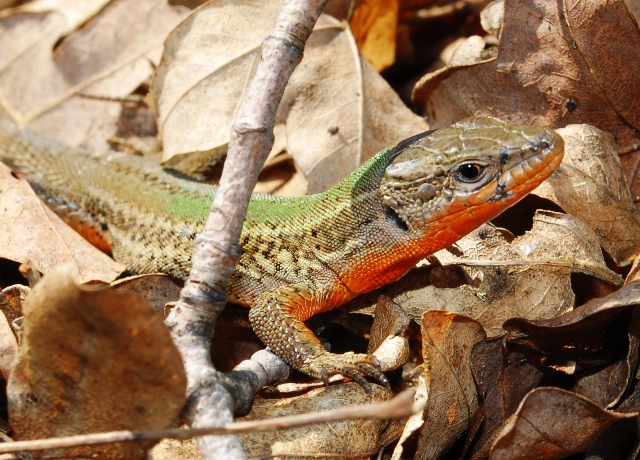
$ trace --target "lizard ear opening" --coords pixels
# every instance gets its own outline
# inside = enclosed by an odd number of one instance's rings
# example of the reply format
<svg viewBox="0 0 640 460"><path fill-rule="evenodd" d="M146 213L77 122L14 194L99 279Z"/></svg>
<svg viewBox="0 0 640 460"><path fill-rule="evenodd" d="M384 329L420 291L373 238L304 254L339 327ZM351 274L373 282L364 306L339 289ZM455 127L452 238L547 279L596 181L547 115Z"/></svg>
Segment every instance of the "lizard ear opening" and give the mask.
<svg viewBox="0 0 640 460"><path fill-rule="evenodd" d="M404 231L409 232L409 228L407 224L394 209L388 206L383 204L386 220L393 223L394 226Z"/></svg>

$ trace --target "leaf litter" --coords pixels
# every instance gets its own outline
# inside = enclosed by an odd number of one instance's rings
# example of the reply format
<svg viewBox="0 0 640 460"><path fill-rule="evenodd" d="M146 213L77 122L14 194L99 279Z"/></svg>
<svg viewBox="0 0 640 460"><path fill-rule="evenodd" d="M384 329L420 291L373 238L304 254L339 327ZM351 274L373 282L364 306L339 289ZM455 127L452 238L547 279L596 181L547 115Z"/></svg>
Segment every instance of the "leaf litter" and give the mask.
<svg viewBox="0 0 640 460"><path fill-rule="evenodd" d="M565 162L538 192L547 211L530 212L531 231L519 233L486 225L454 246L431 257L427 264L383 290L423 327L422 333L402 331L390 359L393 368L408 359L404 375L395 375L397 388L422 382L427 408L403 436L393 458L454 458L563 458L579 451L601 458L632 458L639 448L635 439L639 394L636 381L638 359L637 267L618 291L626 265L637 257L639 230L634 201L638 202L637 135L636 27L620 2L542 4L538 1L493 2L494 18L483 17L483 25L496 36L471 37L455 50L448 66L423 78L413 90L416 107L436 128L473 114L492 114L506 120L560 127L580 123L560 130L566 143ZM235 110L257 60L257 50L271 24L256 21L277 14L279 2L265 2L259 15L230 1L210 2L171 32L159 62L162 39L186 14L147 1L139 4L162 15L163 31L136 29L133 54L125 58L102 53L104 61L87 59L75 86L61 86L50 66L66 53L79 53L110 32L115 20L124 31L123 20L144 15L124 0L102 7L100 2L56 13L39 6L0 18L34 32L32 55L25 44L14 63L0 62L6 81L0 85L0 114L56 137L71 125L78 130L64 134L63 143L103 149L123 119L119 103L85 98L86 94L126 97L143 87L150 74L149 60L160 65L152 86L169 164L188 152L222 156ZM402 106L397 96L357 52L355 43L374 49L386 47L375 67L388 66L389 47L402 50L402 36L407 37L406 13L425 15L429 5L398 4L397 44L390 35L376 37L376 22L389 25L396 6L373 3L351 18L355 39L346 25L325 16L319 23L278 112L279 136L271 160L283 165L290 154L299 171L292 186L277 178L269 188L295 193L325 189L383 147L427 128L427 124ZM299 435L315 439L309 442L258 440L254 453L372 454L386 436L395 440L403 430L395 424L387 428L394 434L383 434L383 425L350 424L345 432L362 434L359 444L317 428ZM257 404L269 417L278 404L303 407L300 398L323 404L345 404L345 397L361 398L360 388L342 385L321 389L299 385L294 390L307 395L263 399ZM123 281L119 289L146 292L157 311L174 295L177 287L161 277ZM395 334L403 319L392 302L384 301L373 343ZM16 339L7 322L0 330L3 373L15 366ZM602 299L589 298L597 291L580 292L576 273L589 283L607 286ZM38 70L33 82L21 82L19 60ZM352 315L350 332L368 327L362 316ZM377 303L378 291L356 302L351 308ZM10 290L0 295L0 307L16 297ZM34 338L32 319L26 319L25 338ZM130 341L114 347L127 357ZM61 48L51 57L52 45L64 37ZM51 326L70 312L56 311ZM65 329L67 337L78 338L86 334ZM126 330L128 319L123 313L119 326ZM97 19L74 32L98 11ZM190 32L215 30L213 37ZM422 336L423 349L410 346ZM22 367L28 347L19 350ZM614 50L598 48L611 42ZM230 336L224 347L235 347ZM3 310L9 319L16 311ZM0 35L17 41L17 35Z"/></svg>
<svg viewBox="0 0 640 460"><path fill-rule="evenodd" d="M134 294L116 291L104 286L89 286L76 284L77 272L72 264L59 266L43 277L22 305L24 315L22 344L7 383L7 392L11 424L17 439L35 439L103 431L155 429L171 426L177 419L185 400L186 380L180 355L163 320L144 300ZM88 448L78 448L63 452L65 456L98 456L105 459L145 458L149 444L126 443ZM63 455L59 450L50 455Z"/></svg>

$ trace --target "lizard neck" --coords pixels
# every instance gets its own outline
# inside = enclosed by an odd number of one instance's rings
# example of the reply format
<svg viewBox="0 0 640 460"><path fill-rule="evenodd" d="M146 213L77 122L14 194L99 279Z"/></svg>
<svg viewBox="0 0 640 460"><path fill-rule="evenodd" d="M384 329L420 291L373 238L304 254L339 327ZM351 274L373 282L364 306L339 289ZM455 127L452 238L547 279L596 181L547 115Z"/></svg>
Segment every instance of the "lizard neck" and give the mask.
<svg viewBox="0 0 640 460"><path fill-rule="evenodd" d="M390 148L381 152L335 187L320 195L332 202L331 210L322 207L320 200L317 212L325 216L323 226L326 237L318 248L317 257L334 270L352 297L372 290L398 279L423 258L444 247L449 246L450 242L438 240L437 229L428 228L418 234L410 229L392 209L383 204L380 189L381 181L387 167L399 153L400 149Z"/></svg>

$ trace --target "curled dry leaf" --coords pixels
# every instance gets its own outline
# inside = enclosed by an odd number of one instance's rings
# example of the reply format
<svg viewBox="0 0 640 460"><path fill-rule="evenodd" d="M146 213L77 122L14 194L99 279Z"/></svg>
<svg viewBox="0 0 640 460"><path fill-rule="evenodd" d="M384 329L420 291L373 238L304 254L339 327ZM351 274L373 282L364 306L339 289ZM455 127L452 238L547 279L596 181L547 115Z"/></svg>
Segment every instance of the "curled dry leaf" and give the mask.
<svg viewBox="0 0 640 460"><path fill-rule="evenodd" d="M586 450L610 425L619 420L635 417L635 415L624 415L604 410L585 398L558 388L544 387L533 390L525 397L516 413L492 446L490 460L542 459L547 460L565 458L572 454Z"/></svg>
<svg viewBox="0 0 640 460"><path fill-rule="evenodd" d="M24 304L24 335L19 357L12 371L7 388L10 422L18 439L32 439L117 430L160 429L171 425L177 418L185 400L186 380L180 355L174 345L162 317L152 310L149 305L137 296L103 287L76 285L74 267L67 264L52 271L34 288ZM66 450L63 455L98 457L103 459L146 458L145 449L151 445L128 443ZM60 450L51 455L62 455Z"/></svg>
<svg viewBox="0 0 640 460"><path fill-rule="evenodd" d="M56 13L64 17L66 26L61 32L61 36L65 36L80 26L88 21L112 0L87 0L82 2L78 2L74 0L57 0L53 1L47 0L36 0L22 5L14 9L13 11L3 12L3 16L19 13ZM33 37L29 37L29 33L19 35L21 38L27 40ZM17 49L23 48L22 46Z"/></svg>
<svg viewBox="0 0 640 460"><path fill-rule="evenodd" d="M117 280L112 283L112 287L121 292L131 292L136 294L146 300L152 307L156 311L162 312L166 304L174 301L179 298L181 288L180 284L172 277L162 274L150 274L146 275L141 275L133 276Z"/></svg>
<svg viewBox="0 0 640 460"><path fill-rule="evenodd" d="M440 458L467 429L478 407L478 399L470 365L471 349L477 343L487 338L481 324L463 315L441 311L428 311L422 316L423 350L424 359L427 367L425 375L429 397L425 408L424 425L418 444L417 458L428 459Z"/></svg>
<svg viewBox="0 0 640 460"><path fill-rule="evenodd" d="M400 436L392 454L392 460L401 460L403 454L405 441L415 432L424 426L424 421L425 411L420 411L411 416L405 423ZM424 373L420 374L417 379L417 383L415 387L415 391L414 402L420 404L427 404L429 397L429 391ZM397 431L400 431L400 427L392 422L381 439L381 444L384 446L388 436L394 438ZM419 365L419 368L424 367Z"/></svg>
<svg viewBox="0 0 640 460"><path fill-rule="evenodd" d="M343 24L328 16L321 16L305 47L304 58L291 77L276 116L276 123L286 124L287 150L307 179L307 193L317 192L332 186L381 149L428 128L423 119L413 114L400 100L396 94L359 54L350 31ZM171 167L180 167L174 156L189 153L218 152L228 144L232 122L260 56L260 44L268 36L283 0L268 0L261 3L239 3L232 0L211 2L196 10L169 35L161 63L153 81L151 94L156 106L165 149L164 161L170 160ZM216 103L213 111L210 101L210 94L215 94Z"/></svg>
<svg viewBox="0 0 640 460"><path fill-rule="evenodd" d="M25 180L16 178L8 168L0 163L0 257L20 262L30 261L41 273L46 273L55 266L67 262L72 262L77 265L81 281L99 280L109 282L116 278L127 267L116 262L92 246L77 233L68 226L41 201Z"/></svg>
<svg viewBox="0 0 640 460"><path fill-rule="evenodd" d="M11 323L18 318L23 316L22 309L22 305L27 296L30 292L30 288L23 285L12 285L2 290L0 297L0 308L9 323Z"/></svg>
<svg viewBox="0 0 640 460"><path fill-rule="evenodd" d="M504 5L504 21L496 58L455 64L423 77L414 90L413 99L420 113L428 116L434 127L444 127L460 119L476 114L491 115L506 120L557 128L572 123L588 123L613 134L620 148L625 150L637 143L640 124L640 80L636 77L640 71L640 34L636 23L628 13L623 2L566 0L558 2L548 2L544 0L505 0Z"/></svg>
<svg viewBox="0 0 640 460"><path fill-rule="evenodd" d="M464 252L464 257L455 257L455 251L441 251L435 254L443 265L460 264L471 266L493 265L512 266L538 265L561 268L573 272L581 272L598 278L615 285L622 285L622 278L608 268L605 261L594 233L581 221L568 215L550 211L535 211L532 229L509 243L490 247L480 244L470 238L461 240L455 245ZM482 240L487 241L486 234L478 230L475 234Z"/></svg>
<svg viewBox="0 0 640 460"><path fill-rule="evenodd" d="M539 359L524 354L520 351L505 346L504 335L477 343L473 348L471 354L471 368L478 390L480 406L470 432L467 437L467 447L473 442L480 450L488 452L496 430L501 429L507 420L516 410L522 399L527 393L538 385L543 375L539 363Z"/></svg>
<svg viewBox="0 0 640 460"><path fill-rule="evenodd" d="M620 314L631 306L640 304L640 281L635 281L626 285L617 291L603 298L593 299L576 309L555 318L535 320L528 320L521 318L513 318L507 321L503 327L509 332L508 341L525 345L544 352L546 356L551 356L559 351L571 348L573 357L577 359L584 353L593 353L593 341L612 340L603 333L606 327L614 323L620 318ZM585 343L589 345L580 350L578 345Z"/></svg>
<svg viewBox="0 0 640 460"><path fill-rule="evenodd" d="M396 51L396 32L398 20L399 0L377 0L373 1L361 2L356 4L351 18L349 22L352 32L359 49L376 70L380 72L394 63Z"/></svg>
<svg viewBox="0 0 640 460"><path fill-rule="evenodd" d="M18 352L18 345L17 340L10 325L2 312L0 312L0 372L4 380L7 381L16 359Z"/></svg>
<svg viewBox="0 0 640 460"><path fill-rule="evenodd" d="M619 265L627 265L640 251L640 220L625 180L613 137L609 134L587 125L571 125L558 130L565 141L565 154L561 165L548 180L533 193L556 202L566 212L581 220L595 232L601 245Z"/></svg>
<svg viewBox="0 0 640 460"><path fill-rule="evenodd" d="M374 354L381 364L381 369L385 372L389 370L397 369L405 364L409 357L409 345L405 332L411 320L402 307L394 302L386 296L380 296L374 315L374 321L370 332L370 336L367 353Z"/></svg>
<svg viewBox="0 0 640 460"><path fill-rule="evenodd" d="M240 434L248 458L293 457L313 456L322 458L343 456L356 458L374 455L378 448L378 440L386 422L378 420L345 420L347 421L289 429L273 432ZM238 421L262 419L327 410L359 404L389 400L393 395L390 391L378 385L372 385L372 392L368 395L355 382L342 385L331 386L311 391L305 395L282 399L256 399L249 415L237 419Z"/></svg>
<svg viewBox="0 0 640 460"><path fill-rule="evenodd" d="M558 317L546 320L530 321L518 318L509 319L503 326L509 332L508 339L509 343L536 350L543 358L544 365L562 365L572 363L573 372L578 372L573 390L588 397L603 407L610 407L618 402L634 377L637 360L637 350L638 320L636 312L630 322L629 307L640 304L640 282L636 281L605 297L591 300L579 308Z"/></svg>
<svg viewBox="0 0 640 460"><path fill-rule="evenodd" d="M126 97L151 75L154 63L158 63L166 35L187 14L184 10L171 7L165 2L154 0L129 1L119 0L112 3L93 18L98 2L65 2L75 5L73 9L65 7L58 10L46 8L30 8L31 12L20 10L0 18L0 47L12 51L0 57L0 112L4 112L15 122L29 126L33 130L65 144L90 149L105 150L109 147L106 141L116 132L116 122L122 110L120 102L85 98L88 96L112 98ZM69 36L52 52L55 44L74 26L92 19L83 29Z"/></svg>

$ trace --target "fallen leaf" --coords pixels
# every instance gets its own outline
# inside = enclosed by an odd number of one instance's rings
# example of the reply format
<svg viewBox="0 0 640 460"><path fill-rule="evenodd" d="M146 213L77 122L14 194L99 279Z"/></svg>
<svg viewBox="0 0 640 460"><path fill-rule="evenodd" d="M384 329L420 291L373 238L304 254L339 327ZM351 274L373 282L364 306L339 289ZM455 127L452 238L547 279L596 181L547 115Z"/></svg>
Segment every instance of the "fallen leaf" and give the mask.
<svg viewBox="0 0 640 460"><path fill-rule="evenodd" d="M612 408L619 402L630 383L631 374L630 370L636 367L631 367L630 363L624 359L625 355L622 351L611 363L601 368L580 373L576 377L575 383L568 389L579 395L588 398L600 407L605 408Z"/></svg>
<svg viewBox="0 0 640 460"><path fill-rule="evenodd" d="M146 302L131 293L119 293L107 287L76 285L73 265L65 265L44 276L25 301L23 343L9 379L7 391L11 424L18 439L32 439L117 430L159 429L170 426L176 420L185 401L186 380L180 355L173 343L162 316L155 313ZM55 455L98 457L104 459L129 458L146 458L145 449L154 443L127 443L121 444L76 448L48 453Z"/></svg>
<svg viewBox="0 0 640 460"><path fill-rule="evenodd" d="M476 343L486 339L486 335L480 323L458 314L441 311L428 311L422 317L423 345L423 355L427 367L426 378L429 397L425 408L424 425L418 444L416 457L424 459L441 457L469 427L471 421L478 407L478 399L470 365L471 350Z"/></svg>
<svg viewBox="0 0 640 460"><path fill-rule="evenodd" d="M111 286L118 291L123 292L131 292L146 300L152 307L156 311L163 312L166 304L176 300L180 297L181 284L171 277L163 274L147 274L128 277L114 281Z"/></svg>
<svg viewBox="0 0 640 460"><path fill-rule="evenodd" d="M0 257L20 262L31 261L40 272L46 273L57 265L70 261L77 265L81 281L99 280L108 282L113 280L126 268L92 246L58 217L42 202L24 179L17 179L8 168L0 163Z"/></svg>
<svg viewBox="0 0 640 460"><path fill-rule="evenodd" d="M630 349L627 334L632 337L637 335L637 320L630 322L629 307L640 304L640 281L627 284L617 291L605 297L591 300L580 307L556 318L544 320L528 320L513 318L505 322L503 327L509 331L508 342L516 345L534 350L544 358L542 362L547 366L560 365L571 362L577 377L573 390L588 396L603 407L610 407L617 404L634 377L637 364L637 349ZM633 346L637 348L637 339Z"/></svg>
<svg viewBox="0 0 640 460"><path fill-rule="evenodd" d="M592 346L594 342L612 340L604 332L607 326L613 324L619 318L621 313L631 306L640 304L640 282L636 281L626 285L613 293L603 298L593 299L581 306L560 316L551 319L529 320L521 318L513 318L504 323L503 327L509 332L508 341L525 345L544 352L546 356L551 357L556 353L570 346L573 358L579 358L582 353L590 354L599 351ZM589 346L580 346L587 343Z"/></svg>
<svg viewBox="0 0 640 460"><path fill-rule="evenodd" d="M470 266L494 265L511 266L541 265L560 268L593 276L615 285L622 285L622 278L607 267L595 235L586 224L571 216L551 211L537 210L534 216L532 229L508 244L488 248L471 239L461 240L455 245L463 251L466 257L457 257L454 251L443 250L435 254L442 265L459 264ZM486 234L477 233L481 240L486 240Z"/></svg>
<svg viewBox="0 0 640 460"><path fill-rule="evenodd" d="M18 318L23 316L22 309L22 305L27 296L30 292L30 287L17 284L15 285L9 286L2 290L0 297L0 308L9 323L11 323Z"/></svg>
<svg viewBox="0 0 640 460"><path fill-rule="evenodd" d="M372 64L376 71L380 72L394 63L396 47L396 29L398 20L399 0L377 0L373 1L361 2L356 4L349 24L355 40L362 54Z"/></svg>
<svg viewBox="0 0 640 460"><path fill-rule="evenodd" d="M293 457L315 456L313 458L338 457L363 457L373 455L378 449L378 440L386 422L378 420L347 420L340 422L308 426L271 432L260 432L240 434L248 458ZM256 399L248 416L238 418L237 421L247 421L320 411L345 407L352 405L388 400L393 396L392 392L378 385L372 385L372 392L368 395L355 382L341 385L331 386L311 391L304 395L291 398L271 399Z"/></svg>
<svg viewBox="0 0 640 460"><path fill-rule="evenodd" d="M406 363L409 357L409 344L405 333L411 319L407 315L403 308L384 295L379 297L374 316L374 320L370 332L370 336L367 353L375 355L381 365L381 369L385 372L393 369L397 369Z"/></svg>
<svg viewBox="0 0 640 460"><path fill-rule="evenodd" d="M428 128L424 120L411 112L385 82L358 53L349 30L341 23L327 16L321 16L305 47L304 58L290 78L276 117L276 123L286 123L287 150L307 180L306 193L315 193L334 185L381 149ZM156 107L165 150L164 161L170 160L171 167L177 167L174 156L194 152L198 155L211 151L218 157L229 141L230 127L247 89L247 83L260 59L260 46L271 30L273 22L282 4L282 0L265 0L258 4L240 4L232 0L224 0L205 5L194 12L169 35L161 63L156 72L151 91ZM211 107L209 94L216 94L215 111Z"/></svg>
<svg viewBox="0 0 640 460"><path fill-rule="evenodd" d="M60 38L79 22L86 22L92 13L97 13L96 2L89 8L76 6L73 10L49 4L53 9L47 9L45 4L31 10L41 12L17 12L0 19L0 46L6 41L4 48L13 50L10 56L0 61L0 105L13 121L67 145L102 151L108 148L107 140L116 132L116 122L121 112L121 102L103 99L126 97L151 75L154 63L158 62L166 34L187 14L183 9L170 7L163 0L118 0L110 3L82 29L70 35L51 53ZM67 2L82 4L86 2Z"/></svg>
<svg viewBox="0 0 640 460"><path fill-rule="evenodd" d="M472 115L491 115L505 120L556 128L575 123L588 123L613 134L621 150L631 150L638 140L636 131L640 126L640 112L637 108L640 100L640 83L636 77L640 69L640 33L623 2L605 1L579 2L572 0L551 3L543 0L505 0L504 5L504 21L496 58L457 64L424 76L414 89L413 99L419 113L427 115L433 127L443 127Z"/></svg>
<svg viewBox="0 0 640 460"><path fill-rule="evenodd" d="M468 437L468 445L472 439L479 448L492 441L496 430L502 428L506 421L516 410L522 399L527 393L538 385L543 375L537 357L527 356L517 349L508 348L503 336L480 342L474 345L471 354L471 368L477 387L480 401L479 420L477 420L477 429L472 431Z"/></svg>
<svg viewBox="0 0 640 460"><path fill-rule="evenodd" d="M556 388L545 387L532 390L523 400L515 415L496 440L491 451L490 460L504 460L533 459L548 460L565 458L572 454L586 450L610 425L621 419L635 417L631 415L624 415L606 411L587 399L570 392Z"/></svg>
<svg viewBox="0 0 640 460"><path fill-rule="evenodd" d="M18 334L12 326L17 319L22 317L22 305L30 291L28 287L21 285L13 285L3 289L0 294L0 371L5 381L7 381L16 359L19 351Z"/></svg>
<svg viewBox="0 0 640 460"><path fill-rule="evenodd" d="M7 321L6 317L0 311L0 372L4 380L7 381L15 363L18 353L18 343L11 327Z"/></svg>
<svg viewBox="0 0 640 460"><path fill-rule="evenodd" d="M19 13L43 13L54 12L64 17L66 27L61 30L61 36L67 35L88 21L107 5L112 0L88 0L81 2L74 0L36 0L21 5L13 10L3 12L3 16ZM20 34L21 38L25 39L29 38L27 34ZM13 52L18 52L14 47Z"/></svg>
<svg viewBox="0 0 640 460"><path fill-rule="evenodd" d="M405 446L405 442L417 431L421 429L424 425L424 421L425 411L420 411L411 416L404 425L402 432L394 449L391 460L401 460ZM414 388L416 392L414 398L414 402L418 404L422 403L426 405L429 399L429 391L425 377L424 372L419 372L417 383ZM421 371L424 366L420 366L415 370ZM381 444L385 439L386 431L381 440ZM394 429L393 425L389 428Z"/></svg>
<svg viewBox="0 0 640 460"><path fill-rule="evenodd" d="M248 318L248 309L240 306L228 304L217 319L215 324L214 337L211 344L211 356L215 369L221 372L225 372L233 370L241 361L250 359L253 354L260 350L264 349L264 345L254 333Z"/></svg>
<svg viewBox="0 0 640 460"><path fill-rule="evenodd" d="M600 244L611 256L618 265L628 265L640 251L640 220L629 191L612 136L588 125L571 125L557 131L565 141L565 154L561 165L548 180L535 190L534 194L554 201L566 212L579 219L590 227L598 237Z"/></svg>

